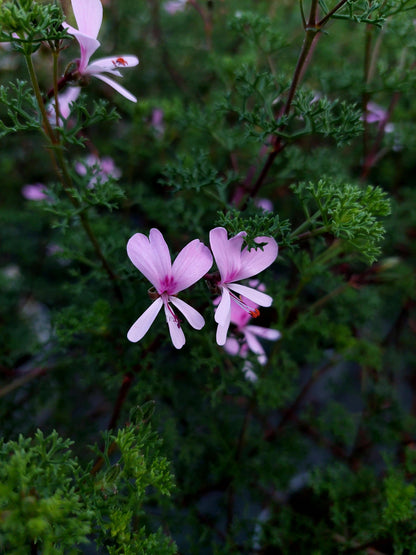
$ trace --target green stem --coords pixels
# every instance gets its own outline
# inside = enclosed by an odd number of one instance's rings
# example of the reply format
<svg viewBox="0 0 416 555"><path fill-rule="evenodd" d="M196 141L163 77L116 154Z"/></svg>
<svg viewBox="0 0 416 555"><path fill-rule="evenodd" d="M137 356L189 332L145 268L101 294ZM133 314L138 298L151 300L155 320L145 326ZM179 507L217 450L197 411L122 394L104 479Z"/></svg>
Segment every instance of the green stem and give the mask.
<svg viewBox="0 0 416 555"><path fill-rule="evenodd" d="M364 77L365 87L362 99L362 110L364 115L363 149L363 159L365 160L368 154L369 132L367 113L367 107L370 100L370 95L368 89L370 81L370 71L371 49L373 34L373 26L367 23L365 33L365 42L364 65Z"/></svg>
<svg viewBox="0 0 416 555"><path fill-rule="evenodd" d="M53 91L55 103L55 115L56 127L60 126L59 125L59 111L58 88L58 63L59 53L57 50L53 50Z"/></svg>
<svg viewBox="0 0 416 555"><path fill-rule="evenodd" d="M321 212L317 211L304 222L299 226L290 234L290 238L294 238L296 237L305 231L308 227L308 226L312 224L320 213Z"/></svg>
<svg viewBox="0 0 416 555"><path fill-rule="evenodd" d="M331 10L325 15L323 19L318 22L318 25L320 28L327 23L328 20L342 7L350 0L342 0Z"/></svg>
<svg viewBox="0 0 416 555"><path fill-rule="evenodd" d="M41 113L44 130L45 133L50 142L53 146L57 144L57 139L50 123L48 117L46 109L39 86L37 78L32 61L31 56L26 53L25 58L30 78L37 102Z"/></svg>
<svg viewBox="0 0 416 555"><path fill-rule="evenodd" d="M295 306L296 302L305 286L310 282L311 276L305 275L301 277L301 278L292 296L287 304L287 308L285 316L283 318L283 322L286 324L289 320ZM322 264L328 263L331 259L338 255L342 249L342 245L339 240L335 240L329 247L313 260L311 261L311 265Z"/></svg>
<svg viewBox="0 0 416 555"><path fill-rule="evenodd" d="M326 226L322 226L313 230L298 234L296 237L296 240L301 241L299 240L309 239L316 236L321 235L327 232L327 228Z"/></svg>
<svg viewBox="0 0 416 555"><path fill-rule="evenodd" d="M308 307L307 311L313 312L319 309L332 299L337 296L343 292L351 286L349 281L342 284L329 293L322 297Z"/></svg>
<svg viewBox="0 0 416 555"><path fill-rule="evenodd" d="M64 158L62 146L60 142L59 135L55 133L50 123L37 78L30 54L25 56L26 62L33 90L41 113L44 133L50 144L50 152L59 177L65 192L74 207L78 209L82 207L80 204L73 196L71 192L72 185L72 181ZM103 253L91 227L86 212L80 211L80 221L103 267L107 273L113 285L116 295L121 302L122 299L122 293L117 281L117 277L112 270Z"/></svg>

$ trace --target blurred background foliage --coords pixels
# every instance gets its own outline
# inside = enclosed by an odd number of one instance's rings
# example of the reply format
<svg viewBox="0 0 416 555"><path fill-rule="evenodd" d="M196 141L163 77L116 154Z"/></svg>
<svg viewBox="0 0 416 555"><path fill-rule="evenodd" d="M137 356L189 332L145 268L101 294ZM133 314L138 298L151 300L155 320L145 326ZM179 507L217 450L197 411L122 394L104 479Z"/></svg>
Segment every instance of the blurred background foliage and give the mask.
<svg viewBox="0 0 416 555"><path fill-rule="evenodd" d="M70 2L4 2L0 0L0 117L1 121L0 192L0 411L1 417L0 548L2 553L257 553L261 554L416 553L415 485L416 453L415 168L415 4L405 0L349 0L327 20L338 2L279 0L105 1L99 56L137 54L141 64L124 72L123 85L139 98L135 105L95 78L85 87L60 135L78 205L74 206L65 195L44 138L23 55L6 41L13 29L5 15L11 5L32 16L25 22L31 30L47 15L60 33L61 10L74 25ZM127 259L125 247L130 235L156 227L163 232L173 255L195 237L208 244L208 231L220 224L232 234L247 230L247 244L259 235L273 235L281 246L278 260L260 278L275 301L255 323L281 331L281 340L264 345L269 360L263 367L252 353L247 359L258 379L249 381L242 369L247 362L216 345L211 294L202 281L186 294L207 319L203 331L185 330L187 341L181 352L173 349L162 316L137 345L127 342L126 331L148 305L148 283ZM39 39L32 57L43 95L53 87L51 48ZM111 158L121 174L90 184L97 171L88 167L82 176L76 168L88 153ZM83 229L81 213L85 214L117 281L110 281ZM315 38L288 107L298 56L309 31ZM77 43L66 38L59 55L59 75L80 54ZM38 201L23 197L23 186L44 183L48 199ZM322 29L305 30L314 8ZM260 199L270 201L266 212Z"/></svg>

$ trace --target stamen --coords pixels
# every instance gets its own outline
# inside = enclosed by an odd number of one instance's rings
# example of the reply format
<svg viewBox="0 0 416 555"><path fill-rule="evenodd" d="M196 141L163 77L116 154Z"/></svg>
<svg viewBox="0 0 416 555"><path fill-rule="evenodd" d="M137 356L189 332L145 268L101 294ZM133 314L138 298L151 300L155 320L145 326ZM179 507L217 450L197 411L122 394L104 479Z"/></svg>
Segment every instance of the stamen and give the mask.
<svg viewBox="0 0 416 555"><path fill-rule="evenodd" d="M241 295L237 297L234 293L230 291L230 295L235 302L245 311L249 314L250 314L251 317L256 318L260 315L260 311L258 308L252 309L254 308L250 307L242 300Z"/></svg>
<svg viewBox="0 0 416 555"><path fill-rule="evenodd" d="M170 306L168 302L166 304L169 311L173 317L174 321L179 329L181 327L180 323L181 323L179 318L178 317L173 311L173 310Z"/></svg>

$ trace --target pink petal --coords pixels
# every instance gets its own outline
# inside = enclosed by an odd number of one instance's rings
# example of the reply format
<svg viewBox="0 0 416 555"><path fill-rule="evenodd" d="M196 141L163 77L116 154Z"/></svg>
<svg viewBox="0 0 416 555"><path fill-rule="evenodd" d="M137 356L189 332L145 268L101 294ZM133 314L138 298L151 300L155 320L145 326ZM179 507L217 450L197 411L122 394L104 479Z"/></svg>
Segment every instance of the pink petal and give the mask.
<svg viewBox="0 0 416 555"><path fill-rule="evenodd" d="M127 246L127 253L131 261L139 270L153 285L161 294L161 279L158 265L154 258L154 251L148 238L143 234L137 233L129 239Z"/></svg>
<svg viewBox="0 0 416 555"><path fill-rule="evenodd" d="M231 306L231 299L230 294L227 288L222 287L222 295L221 300L216 310L214 319L218 324L216 335L216 340L218 345L223 345L225 344L230 323Z"/></svg>
<svg viewBox="0 0 416 555"><path fill-rule="evenodd" d="M228 337L224 345L224 348L227 353L231 355L238 355L240 349L240 345L237 339L233 337L229 338Z"/></svg>
<svg viewBox="0 0 416 555"><path fill-rule="evenodd" d="M160 310L163 303L162 299L159 296L148 308L136 321L131 327L128 332L127 335L128 340L132 342L136 342L143 338L151 326Z"/></svg>
<svg viewBox="0 0 416 555"><path fill-rule="evenodd" d="M137 98L133 95L126 89L118 83L112 79L101 74L94 73L93 75L97 78L101 80L110 86L129 100L133 102L137 102Z"/></svg>
<svg viewBox="0 0 416 555"><path fill-rule="evenodd" d="M156 228L151 228L149 235L149 241L155 266L158 272L159 276L170 276L172 272L171 258L170 254L169 249L166 242L163 237L162 233Z"/></svg>
<svg viewBox="0 0 416 555"><path fill-rule="evenodd" d="M265 307L271 306L273 299L272 297L255 289L245 286L238 284L232 283L227 285L230 289L259 305Z"/></svg>
<svg viewBox="0 0 416 555"><path fill-rule="evenodd" d="M179 11L181 11L185 8L187 0L173 0L165 3L164 6L165 11L169 13L169 14L173 14Z"/></svg>
<svg viewBox="0 0 416 555"><path fill-rule="evenodd" d="M261 338L268 339L266 340L274 341L278 340L281 336L281 334L278 330L252 325L248 325L245 329L251 333Z"/></svg>
<svg viewBox="0 0 416 555"><path fill-rule="evenodd" d="M40 183L36 183L34 184L30 184L26 185L22 188L21 192L24 198L28 200L36 200L34 201L44 200L48 198L47 194L44 192L47 190L45 185Z"/></svg>
<svg viewBox="0 0 416 555"><path fill-rule="evenodd" d="M189 324L195 329L200 330L205 325L205 321L201 314L188 304L182 300L174 296L170 296L168 301L178 308L185 317Z"/></svg>
<svg viewBox="0 0 416 555"><path fill-rule="evenodd" d="M255 242L259 244L264 243L268 243L261 248L248 250L246 247L241 254L241 268L234 280L241 280L256 275L272 264L276 258L278 253L278 246L275 240L270 237L256 237Z"/></svg>
<svg viewBox="0 0 416 555"><path fill-rule="evenodd" d="M81 91L81 87L75 87L69 86L65 91L58 95L58 99L59 111L62 116L64 120L68 118L70 114L71 108L70 104L76 101Z"/></svg>
<svg viewBox="0 0 416 555"><path fill-rule="evenodd" d="M167 307L167 303L165 302L164 307L166 318L168 325L171 339L174 347L178 349L182 348L185 343L185 337L182 329L178 323L174 318Z"/></svg>
<svg viewBox="0 0 416 555"><path fill-rule="evenodd" d="M102 23L103 11L102 5L100 0L72 0L72 6L74 14L79 29L82 33L96 39Z"/></svg>
<svg viewBox="0 0 416 555"><path fill-rule="evenodd" d="M254 334L250 333L250 331L246 328L244 335L247 342L247 344L250 350L257 355L264 355L265 353L264 349Z"/></svg>
<svg viewBox="0 0 416 555"><path fill-rule="evenodd" d="M100 45L100 42L94 38L81 32L74 28L64 22L62 25L72 35L76 38L80 46L80 51L81 53L79 66L78 70L82 75L85 72L91 55L95 52Z"/></svg>
<svg viewBox="0 0 416 555"><path fill-rule="evenodd" d="M217 327L216 336L216 341L219 346L223 346L226 343L229 326L227 325L220 325L220 323Z"/></svg>
<svg viewBox="0 0 416 555"><path fill-rule="evenodd" d="M128 55L119 56L115 55L115 56L96 59L90 64L87 69L87 73L93 74L105 72L109 72L121 76L120 69L126 68L133 67L139 64L139 60L136 56Z"/></svg>
<svg viewBox="0 0 416 555"><path fill-rule="evenodd" d="M273 203L268 199L264 198L260 198L254 200L255 205L263 210L263 211L268 212L273 212Z"/></svg>
<svg viewBox="0 0 416 555"><path fill-rule="evenodd" d="M229 326L230 321L231 307L231 299L229 291L226 287L222 287L222 294L220 302L215 312L215 316L214 318L217 323L221 325L225 325Z"/></svg>
<svg viewBox="0 0 416 555"><path fill-rule="evenodd" d="M241 265L241 249L246 232L241 232L231 239L228 239L227 229L221 227L217 227L210 231L210 245L219 271L221 275L221 280L224 284L234 280L236 275L239 273Z"/></svg>
<svg viewBox="0 0 416 555"><path fill-rule="evenodd" d="M251 319L251 315L239 305L235 302L231 302L231 322L235 324L240 328L244 327ZM258 308L258 304L254 303L248 299L243 297L242 300L247 307L254 309Z"/></svg>
<svg viewBox="0 0 416 555"><path fill-rule="evenodd" d="M176 289L175 293L179 292L193 284L205 275L212 266L212 256L210 251L200 240L196 239L186 245L179 253L172 266L172 272L176 285Z"/></svg>

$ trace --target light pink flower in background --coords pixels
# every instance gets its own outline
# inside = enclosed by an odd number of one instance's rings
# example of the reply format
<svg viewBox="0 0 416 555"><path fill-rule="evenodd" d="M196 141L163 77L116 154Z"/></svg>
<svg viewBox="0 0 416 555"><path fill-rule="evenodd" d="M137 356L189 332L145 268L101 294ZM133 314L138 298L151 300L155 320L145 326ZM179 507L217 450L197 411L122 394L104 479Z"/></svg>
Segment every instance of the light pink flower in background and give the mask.
<svg viewBox="0 0 416 555"><path fill-rule="evenodd" d="M100 58L90 63L89 62L90 58L100 45L100 43L97 38L102 22L103 10L102 5L100 0L72 0L72 6L78 29L76 29L65 22L63 24L64 28L72 35L76 38L80 46L81 57L78 63L78 73L82 76L94 76L109 85L129 100L137 103L137 98L118 83L103 73L122 77L120 69L136 66L140 62L136 56L128 55L115 55L111 57Z"/></svg>
<svg viewBox="0 0 416 555"><path fill-rule="evenodd" d="M266 307L270 306L273 300L270 296L256 289L236 283L235 282L255 276L273 263L278 253L278 245L272 237L256 237L255 242L264 246L250 250L246 247L241 250L246 232L240 232L229 240L226 228L218 227L210 231L210 243L220 276L220 280L217 285L221 292L221 299L215 313L215 320L218 324L216 336L217 343L221 346L225 344L231 319L231 305L235 303L245 310L252 317L258 316L259 312L258 308L253 309L240 299L242 295L258 305Z"/></svg>
<svg viewBox="0 0 416 555"><path fill-rule="evenodd" d="M273 204L269 199L265 198L257 198L254 200L254 204L265 212L273 212Z"/></svg>
<svg viewBox="0 0 416 555"><path fill-rule="evenodd" d="M365 115L360 118L368 123L383 123L388 119L388 114L386 110L377 104L371 101L367 103ZM385 133L390 133L394 131L394 123L386 123L384 129Z"/></svg>
<svg viewBox="0 0 416 555"><path fill-rule="evenodd" d="M164 117L164 113L162 109L158 108L156 108L152 111L151 124L151 125L156 135L160 137L163 136L165 130L165 126L163 121Z"/></svg>
<svg viewBox="0 0 416 555"><path fill-rule="evenodd" d="M100 158L92 154L88 154L85 158L83 162L76 162L75 167L76 170L79 175L84 176L87 174L87 168L93 168L94 174L89 183L89 188L93 188L97 182L104 183L111 177L118 180L121 176L121 170L115 165L114 161L111 157L105 156Z"/></svg>
<svg viewBox="0 0 416 555"><path fill-rule="evenodd" d="M208 248L200 241L196 239L187 244L179 253L172 265L168 247L159 229L152 228L148 237L138 232L130 238L127 244L127 253L132 262L154 286L156 299L131 327L126 338L135 343L144 337L163 305L172 343L179 350L185 343L185 337L180 322L171 305L175 307L183 314L190 325L195 329L199 330L204 326L205 322L201 314L175 295L181 291L192 285L205 275L212 265L212 256Z"/></svg>
<svg viewBox="0 0 416 555"><path fill-rule="evenodd" d="M37 201L47 200L49 198L45 191L47 190L45 185L40 183L36 183L34 184L30 184L26 185L22 188L21 192L24 198L28 200Z"/></svg>
<svg viewBox="0 0 416 555"><path fill-rule="evenodd" d="M186 5L187 1L188 0L172 0L165 3L164 6L165 11L172 15L180 11L183 11Z"/></svg>

